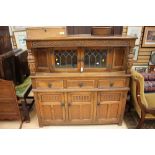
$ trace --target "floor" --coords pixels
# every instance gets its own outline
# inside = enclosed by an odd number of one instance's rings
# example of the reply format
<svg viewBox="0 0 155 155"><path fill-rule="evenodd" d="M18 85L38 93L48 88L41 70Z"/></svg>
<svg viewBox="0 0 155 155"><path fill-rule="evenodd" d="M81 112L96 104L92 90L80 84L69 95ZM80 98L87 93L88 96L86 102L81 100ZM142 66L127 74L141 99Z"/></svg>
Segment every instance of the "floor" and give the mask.
<svg viewBox="0 0 155 155"><path fill-rule="evenodd" d="M48 126L42 127L40 128L38 124L38 121L35 109L34 109L30 112L30 116L31 120L30 123L28 123L24 122L22 126L22 129L43 129L58 128L58 127L61 128L91 128L106 129L127 129L127 127L124 121L123 120L122 126L114 125L95 125L79 126ZM19 121L0 121L0 129L19 129L20 125L21 122Z"/></svg>

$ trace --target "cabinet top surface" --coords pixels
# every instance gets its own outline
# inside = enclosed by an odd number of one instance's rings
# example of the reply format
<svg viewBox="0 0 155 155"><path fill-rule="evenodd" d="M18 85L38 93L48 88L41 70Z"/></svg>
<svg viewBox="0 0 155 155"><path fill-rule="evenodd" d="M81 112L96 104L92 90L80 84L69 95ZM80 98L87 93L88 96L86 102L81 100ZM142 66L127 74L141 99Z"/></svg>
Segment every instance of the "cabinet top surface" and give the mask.
<svg viewBox="0 0 155 155"><path fill-rule="evenodd" d="M91 72L91 73L89 72L85 73L87 72L79 73L63 73L65 72L61 73L37 73L33 76L30 77L32 78L41 77L43 78L48 77L46 78L51 77L70 77L68 78L73 77L128 77L132 76L129 74L125 74L125 72L123 71L119 71L121 72L109 72L99 73L93 72L95 73Z"/></svg>
<svg viewBox="0 0 155 155"><path fill-rule="evenodd" d="M51 40L96 40L94 39L101 40L118 40L127 39L125 40L135 39L133 40L137 39L136 37L124 35L114 36L98 36L94 35L96 36L90 35L84 35L80 34L82 35L67 35L60 37L56 37L44 38L32 39L34 38L25 39L28 41L33 41L33 40L37 41L41 41L46 40L44 41Z"/></svg>

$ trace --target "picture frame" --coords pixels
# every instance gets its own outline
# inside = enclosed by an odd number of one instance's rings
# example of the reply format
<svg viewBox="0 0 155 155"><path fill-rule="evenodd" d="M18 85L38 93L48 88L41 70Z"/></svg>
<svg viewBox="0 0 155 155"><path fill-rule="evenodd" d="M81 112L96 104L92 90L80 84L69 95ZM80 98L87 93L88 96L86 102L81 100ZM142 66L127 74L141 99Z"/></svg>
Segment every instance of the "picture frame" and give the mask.
<svg viewBox="0 0 155 155"><path fill-rule="evenodd" d="M26 42L26 31L25 30L21 30L19 31L14 31L13 33L15 40L16 43L16 47L18 48L25 49L23 50L27 49Z"/></svg>
<svg viewBox="0 0 155 155"><path fill-rule="evenodd" d="M134 66L134 70L140 73L148 73L148 66Z"/></svg>
<svg viewBox="0 0 155 155"><path fill-rule="evenodd" d="M136 40L135 42L135 45L139 45L140 44L140 40L142 31L142 26L128 26L127 33L127 35L133 36L138 38Z"/></svg>
<svg viewBox="0 0 155 155"><path fill-rule="evenodd" d="M134 54L133 60L136 61L137 61L138 57L139 50L139 46L135 46L133 49L133 56Z"/></svg>
<svg viewBox="0 0 155 155"><path fill-rule="evenodd" d="M145 27L144 28L144 33L143 38L142 47L155 47L155 26L147 26Z"/></svg>

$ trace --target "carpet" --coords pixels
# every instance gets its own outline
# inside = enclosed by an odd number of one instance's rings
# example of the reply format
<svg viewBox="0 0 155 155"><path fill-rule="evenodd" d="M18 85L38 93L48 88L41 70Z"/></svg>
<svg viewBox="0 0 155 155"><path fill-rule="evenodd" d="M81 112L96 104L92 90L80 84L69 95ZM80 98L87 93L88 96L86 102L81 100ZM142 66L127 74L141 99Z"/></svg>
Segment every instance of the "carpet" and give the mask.
<svg viewBox="0 0 155 155"><path fill-rule="evenodd" d="M137 113L135 112L137 111L132 110L129 112L125 112L124 119L125 122L128 129L135 129L138 123L139 119L139 117ZM142 128L143 129L155 129L155 120L145 120L143 125Z"/></svg>

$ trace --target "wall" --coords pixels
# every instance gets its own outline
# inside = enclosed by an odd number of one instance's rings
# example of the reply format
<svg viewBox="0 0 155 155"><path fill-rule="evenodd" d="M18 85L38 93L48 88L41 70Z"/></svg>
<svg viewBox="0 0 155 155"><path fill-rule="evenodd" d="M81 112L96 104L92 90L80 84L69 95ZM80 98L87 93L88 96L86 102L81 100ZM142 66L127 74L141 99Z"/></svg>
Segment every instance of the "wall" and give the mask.
<svg viewBox="0 0 155 155"><path fill-rule="evenodd" d="M142 29L140 41L139 48L138 56L137 61L134 62L134 65L137 66L147 66L148 65L151 53L151 51L154 51L155 49L155 48L148 48L144 47L146 48L142 47L143 36L144 34L144 27L143 25ZM127 34L128 28L127 26L123 26L123 33L124 35Z"/></svg>

